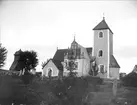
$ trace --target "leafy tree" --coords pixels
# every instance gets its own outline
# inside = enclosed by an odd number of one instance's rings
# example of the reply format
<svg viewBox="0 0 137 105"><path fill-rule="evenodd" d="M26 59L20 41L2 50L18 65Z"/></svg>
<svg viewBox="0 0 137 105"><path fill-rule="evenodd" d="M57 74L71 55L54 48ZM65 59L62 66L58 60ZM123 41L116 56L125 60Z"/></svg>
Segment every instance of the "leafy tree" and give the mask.
<svg viewBox="0 0 137 105"><path fill-rule="evenodd" d="M98 74L98 68L96 63L95 58L91 60L91 70L89 72L90 75L95 76Z"/></svg>
<svg viewBox="0 0 137 105"><path fill-rule="evenodd" d="M18 62L21 67L22 70L25 69L25 72L32 70L30 69L35 69L35 68L38 64L37 53L36 52L32 50L33 51L24 51L23 53L23 50L20 54L19 61Z"/></svg>
<svg viewBox="0 0 137 105"><path fill-rule="evenodd" d="M37 53L36 52L32 50L33 51L21 51L19 54L18 65L21 71L22 69L22 71L25 70L24 75L21 76L23 81L26 86L32 82L34 76L28 72L32 69L36 69L35 68L38 64Z"/></svg>
<svg viewBox="0 0 137 105"><path fill-rule="evenodd" d="M1 43L0 45L0 68L4 66L7 55L7 49L6 48L1 46Z"/></svg>
<svg viewBox="0 0 137 105"><path fill-rule="evenodd" d="M78 66L79 65L75 62L78 56L76 53L76 51L79 49L75 49L71 48L72 49L68 49L68 51L66 55L67 60L68 59L65 63L64 61L65 67L68 71L69 71L68 76L72 77L76 77L77 74L78 73L73 71L76 70Z"/></svg>
<svg viewBox="0 0 137 105"><path fill-rule="evenodd" d="M67 70L69 70L68 76L69 75L71 77L75 77L77 74L78 73L73 71L76 69L76 65L74 60L73 59L69 61L68 64Z"/></svg>

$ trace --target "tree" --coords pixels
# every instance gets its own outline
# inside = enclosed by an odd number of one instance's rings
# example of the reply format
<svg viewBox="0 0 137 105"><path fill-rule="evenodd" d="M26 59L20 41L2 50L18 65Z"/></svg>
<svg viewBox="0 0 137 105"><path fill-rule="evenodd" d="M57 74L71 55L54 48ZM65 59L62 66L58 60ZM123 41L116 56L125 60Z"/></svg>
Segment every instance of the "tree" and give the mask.
<svg viewBox="0 0 137 105"><path fill-rule="evenodd" d="M96 62L94 56L91 60L91 70L89 72L90 75L95 76L98 74L98 70Z"/></svg>
<svg viewBox="0 0 137 105"><path fill-rule="evenodd" d="M73 71L76 69L75 59L70 59L68 63L67 70L69 70L68 76L69 75L71 77L75 77L77 74L78 73Z"/></svg>
<svg viewBox="0 0 137 105"><path fill-rule="evenodd" d="M19 61L18 62L21 67L22 70L25 69L25 72L32 70L30 69L35 69L35 68L38 64L37 53L36 52L32 50L33 51L24 51L23 53L23 50L20 54Z"/></svg>
<svg viewBox="0 0 137 105"><path fill-rule="evenodd" d="M32 69L36 69L35 68L38 64L37 53L36 52L32 50L33 51L21 51L19 54L18 66L20 66L20 68L22 71L25 70L24 75L22 75L22 79L24 83L26 86L32 82L34 76L28 72Z"/></svg>
<svg viewBox="0 0 137 105"><path fill-rule="evenodd" d="M7 55L7 49L6 48L1 46L1 43L0 45L0 68L4 66Z"/></svg>
<svg viewBox="0 0 137 105"><path fill-rule="evenodd" d="M44 68L47 63L45 60L44 63L43 61L41 65L43 70L43 68ZM48 61L48 60L47 59L47 61Z"/></svg>

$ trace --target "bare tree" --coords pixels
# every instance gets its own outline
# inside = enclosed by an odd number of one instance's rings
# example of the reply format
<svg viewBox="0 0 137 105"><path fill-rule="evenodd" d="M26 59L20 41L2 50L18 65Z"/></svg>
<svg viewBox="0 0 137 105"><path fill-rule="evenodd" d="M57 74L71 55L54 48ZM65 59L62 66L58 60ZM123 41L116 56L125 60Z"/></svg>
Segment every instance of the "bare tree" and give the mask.
<svg viewBox="0 0 137 105"><path fill-rule="evenodd" d="M43 68L44 68L47 63L45 60L44 63L43 61L41 65L43 70ZM47 59L47 61L48 61L48 60Z"/></svg>

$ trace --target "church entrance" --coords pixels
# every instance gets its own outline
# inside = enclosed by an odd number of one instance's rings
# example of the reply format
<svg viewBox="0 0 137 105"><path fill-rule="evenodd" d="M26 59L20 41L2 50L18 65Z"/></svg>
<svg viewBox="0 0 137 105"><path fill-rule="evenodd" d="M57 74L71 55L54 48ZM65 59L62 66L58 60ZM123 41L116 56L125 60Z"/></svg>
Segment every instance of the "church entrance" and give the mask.
<svg viewBox="0 0 137 105"><path fill-rule="evenodd" d="M51 78L49 77L53 76L53 70L50 68L48 68L48 77Z"/></svg>

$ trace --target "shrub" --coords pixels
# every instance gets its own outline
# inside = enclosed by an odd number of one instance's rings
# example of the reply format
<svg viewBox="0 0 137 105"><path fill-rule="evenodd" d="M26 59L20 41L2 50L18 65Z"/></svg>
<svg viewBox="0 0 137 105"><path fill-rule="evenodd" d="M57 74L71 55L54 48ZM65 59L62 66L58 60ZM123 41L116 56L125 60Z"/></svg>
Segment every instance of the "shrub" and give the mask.
<svg viewBox="0 0 137 105"><path fill-rule="evenodd" d="M30 84L32 81L34 76L32 74L28 73L24 73L24 76L23 74L21 78L23 82L26 86L27 85Z"/></svg>
<svg viewBox="0 0 137 105"><path fill-rule="evenodd" d="M93 84L102 84L103 83L103 79L99 77L96 77L89 76L85 77L86 80L87 81Z"/></svg>
<svg viewBox="0 0 137 105"><path fill-rule="evenodd" d="M137 74L134 72L129 73L127 76L126 76L121 79L122 80L122 84L125 86L133 87L137 87L137 81L136 83L137 79Z"/></svg>
<svg viewBox="0 0 137 105"><path fill-rule="evenodd" d="M62 79L64 80L63 81L57 80L51 80L50 82L51 86L51 90L53 93L57 98L58 99L54 100L54 104L63 105L81 105L82 103L82 97L84 94L86 90L87 86L87 82L84 78L72 77L66 77Z"/></svg>

